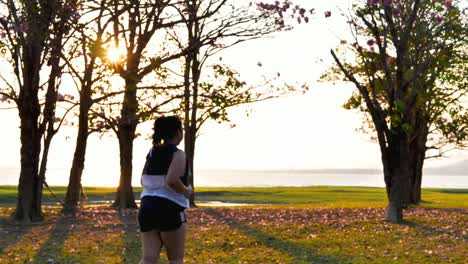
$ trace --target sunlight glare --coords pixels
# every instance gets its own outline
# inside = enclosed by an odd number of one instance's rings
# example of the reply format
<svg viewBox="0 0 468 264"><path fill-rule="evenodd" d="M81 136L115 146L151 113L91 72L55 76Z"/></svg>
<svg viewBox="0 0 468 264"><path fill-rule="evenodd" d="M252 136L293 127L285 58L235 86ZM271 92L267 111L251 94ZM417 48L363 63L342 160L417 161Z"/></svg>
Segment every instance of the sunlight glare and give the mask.
<svg viewBox="0 0 468 264"><path fill-rule="evenodd" d="M116 63L122 61L124 57L124 49L120 48L113 47L109 47L107 50L107 59L112 63Z"/></svg>

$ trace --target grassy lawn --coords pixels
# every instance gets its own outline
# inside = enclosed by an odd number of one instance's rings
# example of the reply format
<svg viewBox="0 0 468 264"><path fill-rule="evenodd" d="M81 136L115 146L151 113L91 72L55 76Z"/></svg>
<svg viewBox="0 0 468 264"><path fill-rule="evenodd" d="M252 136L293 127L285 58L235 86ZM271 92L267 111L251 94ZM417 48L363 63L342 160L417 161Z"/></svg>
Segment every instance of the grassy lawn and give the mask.
<svg viewBox="0 0 468 264"><path fill-rule="evenodd" d="M425 190L423 196L425 202L422 206L404 211L406 222L400 226L383 222L385 197L383 189L374 188L324 187L303 188L199 188L199 201L252 202L269 204L234 208L220 207L203 207L187 210L189 225L187 241L186 263L368 263L465 263L468 258L468 210L466 202L468 190ZM10 224L6 218L15 210L12 206L0 206L0 263L138 263L141 253L140 233L137 228L135 211L116 212L104 204L86 205L75 218L60 216L60 208L56 206L44 206L46 220L42 223L29 226L18 226ZM110 189L87 189L88 196L100 200L104 197L113 197ZM15 195L15 188L3 187L0 191L0 198L3 203L9 202L7 195ZM63 189L56 188L57 193L63 193ZM167 263L167 259L163 253L163 263Z"/></svg>
<svg viewBox="0 0 468 264"><path fill-rule="evenodd" d="M212 201L239 203L271 204L275 205L284 204L292 204L299 205L304 204L308 207L314 206L319 207L350 207L354 208L371 207L383 207L386 203L385 188L354 187L332 187L323 186L319 187L275 187L271 188L253 187L249 188L225 187L203 187L197 188L197 201L201 202ZM426 207L437 208L441 207L448 208L468 208L468 189L423 189L422 195L423 199L422 206ZM85 187L85 193L87 194L89 201L113 201L115 193L115 188L91 187ZM15 205L17 186L0 186L0 205ZM52 187L53 192L62 200L65 195L66 187ZM56 202L50 197L49 193L45 188L43 200L45 204ZM139 198L140 188L135 188L135 196Z"/></svg>

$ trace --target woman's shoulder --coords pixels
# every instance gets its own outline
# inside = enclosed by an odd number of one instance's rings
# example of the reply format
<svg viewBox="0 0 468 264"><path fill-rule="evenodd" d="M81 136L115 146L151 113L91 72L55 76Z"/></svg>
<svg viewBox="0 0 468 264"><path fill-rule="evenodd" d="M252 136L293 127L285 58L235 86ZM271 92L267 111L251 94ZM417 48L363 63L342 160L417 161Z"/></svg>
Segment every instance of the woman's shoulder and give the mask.
<svg viewBox="0 0 468 264"><path fill-rule="evenodd" d="M174 157L180 158L184 158L185 160L186 156L186 155L184 151L180 149L177 149L174 153Z"/></svg>

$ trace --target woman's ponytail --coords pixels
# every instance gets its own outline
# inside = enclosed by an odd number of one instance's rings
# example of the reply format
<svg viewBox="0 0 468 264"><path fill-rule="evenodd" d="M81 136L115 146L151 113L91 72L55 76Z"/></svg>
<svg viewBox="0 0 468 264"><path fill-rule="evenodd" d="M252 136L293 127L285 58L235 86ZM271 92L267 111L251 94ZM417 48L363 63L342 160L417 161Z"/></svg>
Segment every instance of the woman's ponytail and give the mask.
<svg viewBox="0 0 468 264"><path fill-rule="evenodd" d="M154 127L154 133L152 137L153 139L153 145L157 145L161 144L161 143L164 138L163 132L165 131L164 124L165 123L164 121L166 117L162 116L155 120Z"/></svg>

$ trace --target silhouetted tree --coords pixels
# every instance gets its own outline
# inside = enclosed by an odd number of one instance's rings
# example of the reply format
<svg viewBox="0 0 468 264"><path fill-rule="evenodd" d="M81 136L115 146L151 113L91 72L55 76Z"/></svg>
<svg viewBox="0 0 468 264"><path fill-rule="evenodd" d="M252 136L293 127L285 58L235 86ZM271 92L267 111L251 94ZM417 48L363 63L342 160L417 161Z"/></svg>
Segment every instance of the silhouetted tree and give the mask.
<svg viewBox="0 0 468 264"><path fill-rule="evenodd" d="M70 32L70 25L76 17L76 10L75 1L21 1L6 0L0 2L3 9L9 12L0 18L1 34L3 35L1 42L5 58L13 68L12 72L2 72L2 79L8 88L0 90L2 98L14 102L18 110L21 124L21 168L18 189L18 197L16 209L13 216L15 220L23 222L38 221L42 219L41 203L43 186L47 161L47 156L50 143L57 130L54 126L56 119L55 109L58 98L58 89L63 68L61 62L66 37ZM40 166L41 142L43 135L45 140L42 161ZM45 81L42 72L48 67L50 71ZM10 80L10 76L14 76L14 80ZM46 89L45 94L41 92Z"/></svg>

